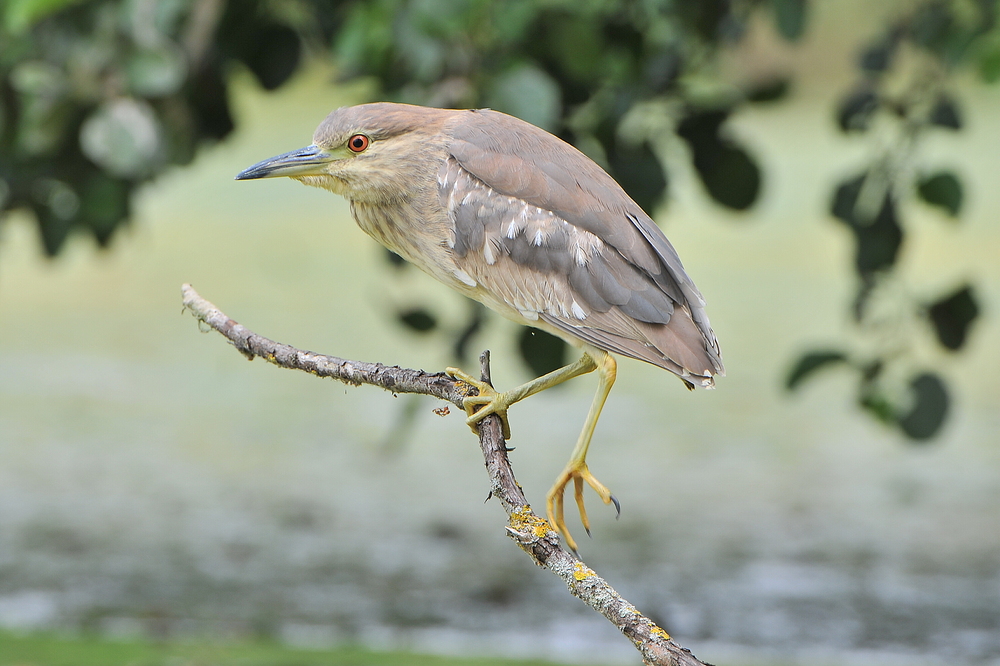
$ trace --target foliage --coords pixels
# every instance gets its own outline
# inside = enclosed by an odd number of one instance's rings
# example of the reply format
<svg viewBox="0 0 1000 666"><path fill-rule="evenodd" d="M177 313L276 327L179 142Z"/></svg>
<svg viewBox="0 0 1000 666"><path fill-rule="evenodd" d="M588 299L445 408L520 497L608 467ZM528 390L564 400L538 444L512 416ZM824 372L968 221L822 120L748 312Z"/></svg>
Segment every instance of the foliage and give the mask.
<svg viewBox="0 0 1000 666"><path fill-rule="evenodd" d="M950 85L953 72L961 66L974 65L988 83L1000 76L1000 28L997 23L997 4L991 0L967 3L933 0L923 3L891 25L859 55L859 81L841 102L836 116L841 131L882 147L859 173L851 176L834 188L830 213L850 230L855 240L855 268L859 283L853 306L853 318L869 350L807 352L791 370L786 383L790 390L815 371L834 362L846 363L858 372L858 404L879 420L897 427L913 441L925 441L939 432L951 405L945 381L936 372L923 368L918 353L920 339L932 333L944 351L960 351L979 312L972 285L966 284L928 303L910 294L897 273L897 261L907 233L900 203L911 197L943 211L947 221L956 221L963 205L963 183L955 172L919 163L917 152L920 142L932 133L960 131L964 124Z"/></svg>
<svg viewBox="0 0 1000 666"><path fill-rule="evenodd" d="M226 70L232 60L244 63L267 89L277 87L296 70L301 49L299 34L267 11L264 3L185 2L178 0L139 1L9 0L0 18L0 212L23 207L34 213L46 253L56 256L72 229L89 230L103 246L129 217L131 199L137 187L172 165L189 163L202 144L225 137L234 127L226 96Z"/></svg>
<svg viewBox="0 0 1000 666"><path fill-rule="evenodd" d="M564 137L606 168L647 211L663 201L670 182L667 153L684 149L706 193L720 205L738 212L751 208L765 180L752 154L726 131L727 120L744 105L781 100L790 84L778 75L751 89L739 89L717 74L717 53L742 39L753 16L766 13L783 39L796 41L809 29L807 0L552 0L297 0L293 2L202 0L7 0L0 14L0 213L17 208L32 210L47 254L57 255L70 231L88 231L103 245L127 221L135 188L172 166L188 163L200 147L226 136L234 127L227 101L227 74L234 65L247 68L267 90L279 87L297 70L306 51L333 58L345 78L369 76L381 83L383 98L438 106L491 107L517 115ZM987 83L1000 79L1000 32L996 24L996 0L924 0L865 49L858 60L859 81L838 106L837 122L848 137L877 137L894 127L896 137L881 154L835 187L831 212L855 238L858 287L853 313L862 334L884 328L871 304L893 293L896 263L907 233L901 202L917 198L957 220L964 200L960 175L936 165L915 165L914 148L928 132L961 130L963 114L948 85L955 70L972 66ZM948 409L944 381L919 367L899 335L868 353L841 351L803 357L787 383L793 388L820 367L844 363L860 373L859 404L881 420L896 424L908 436L922 438L936 433ZM972 285L926 303L904 296L909 311L932 326L945 350L959 351L978 312ZM459 358L483 321L483 310L476 305L458 331L443 331L435 312L413 307L397 313L398 322L416 332L444 336ZM539 331L522 335L520 349L534 371L553 367L566 353L562 343ZM893 325L917 334L922 328L907 319ZM917 407L940 417L921 420L909 417Z"/></svg>

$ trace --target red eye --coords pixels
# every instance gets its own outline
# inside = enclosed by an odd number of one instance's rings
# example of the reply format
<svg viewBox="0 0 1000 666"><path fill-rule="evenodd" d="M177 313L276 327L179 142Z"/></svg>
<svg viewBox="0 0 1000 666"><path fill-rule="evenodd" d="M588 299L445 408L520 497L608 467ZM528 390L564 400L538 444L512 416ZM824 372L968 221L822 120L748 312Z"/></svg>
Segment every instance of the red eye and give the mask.
<svg viewBox="0 0 1000 666"><path fill-rule="evenodd" d="M362 152L368 148L370 144L370 139L366 136L362 134L356 134L349 139L347 144L350 150L356 153Z"/></svg>

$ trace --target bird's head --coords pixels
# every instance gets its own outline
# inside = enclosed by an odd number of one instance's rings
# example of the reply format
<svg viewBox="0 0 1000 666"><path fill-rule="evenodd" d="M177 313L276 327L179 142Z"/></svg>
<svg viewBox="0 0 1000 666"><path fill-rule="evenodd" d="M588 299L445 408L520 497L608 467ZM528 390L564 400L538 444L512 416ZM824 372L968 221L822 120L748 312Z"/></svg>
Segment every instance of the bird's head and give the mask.
<svg viewBox="0 0 1000 666"><path fill-rule="evenodd" d="M424 181L436 179L446 140L441 130L446 120L456 112L401 104L378 103L336 109L317 128L311 145L267 159L239 173L235 179L244 180L286 176L312 186L325 188L353 200L382 203L400 199L427 185Z"/></svg>

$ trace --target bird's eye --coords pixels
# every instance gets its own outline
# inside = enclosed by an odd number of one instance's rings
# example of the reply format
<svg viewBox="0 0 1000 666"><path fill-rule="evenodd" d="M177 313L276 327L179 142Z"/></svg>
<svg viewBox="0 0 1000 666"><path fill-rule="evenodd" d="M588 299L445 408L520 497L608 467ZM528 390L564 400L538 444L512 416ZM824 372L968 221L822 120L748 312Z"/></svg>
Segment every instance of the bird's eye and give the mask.
<svg viewBox="0 0 1000 666"><path fill-rule="evenodd" d="M358 134L351 136L347 143L350 150L356 153L362 152L368 148L370 144L370 139L366 136L362 134Z"/></svg>

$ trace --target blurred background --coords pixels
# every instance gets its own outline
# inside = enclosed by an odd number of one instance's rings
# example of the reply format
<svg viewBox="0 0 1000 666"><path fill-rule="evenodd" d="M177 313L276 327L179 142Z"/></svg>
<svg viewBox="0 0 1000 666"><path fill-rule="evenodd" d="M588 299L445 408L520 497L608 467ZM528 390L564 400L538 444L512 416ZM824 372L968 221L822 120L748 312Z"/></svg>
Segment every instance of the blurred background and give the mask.
<svg viewBox="0 0 1000 666"><path fill-rule="evenodd" d="M392 257L355 227L344 199L285 180L235 183L233 175L261 159L309 144L313 129L332 108L378 99L503 109L560 134L610 170L666 231L705 296L729 373L714 391L691 391L654 366L624 361L588 461L624 505L620 518L590 497L593 538L581 542L581 556L623 594L701 658L718 663L1000 663L1000 225L1000 86L1000 30L994 1L567 2L108 0L7 0L0 19L0 663L55 663L24 649L26 637L87 637L105 641L254 643L541 659L567 663L638 663L631 645L508 542L501 506L489 501L479 449L460 415L436 416L437 402L323 381L245 359L180 310L180 284L188 282L238 321L275 340L342 357L437 370L491 349L497 386L511 387L570 357L558 342L484 312ZM590 403L595 381L585 377L512 409L514 471L536 507L565 461Z"/></svg>

